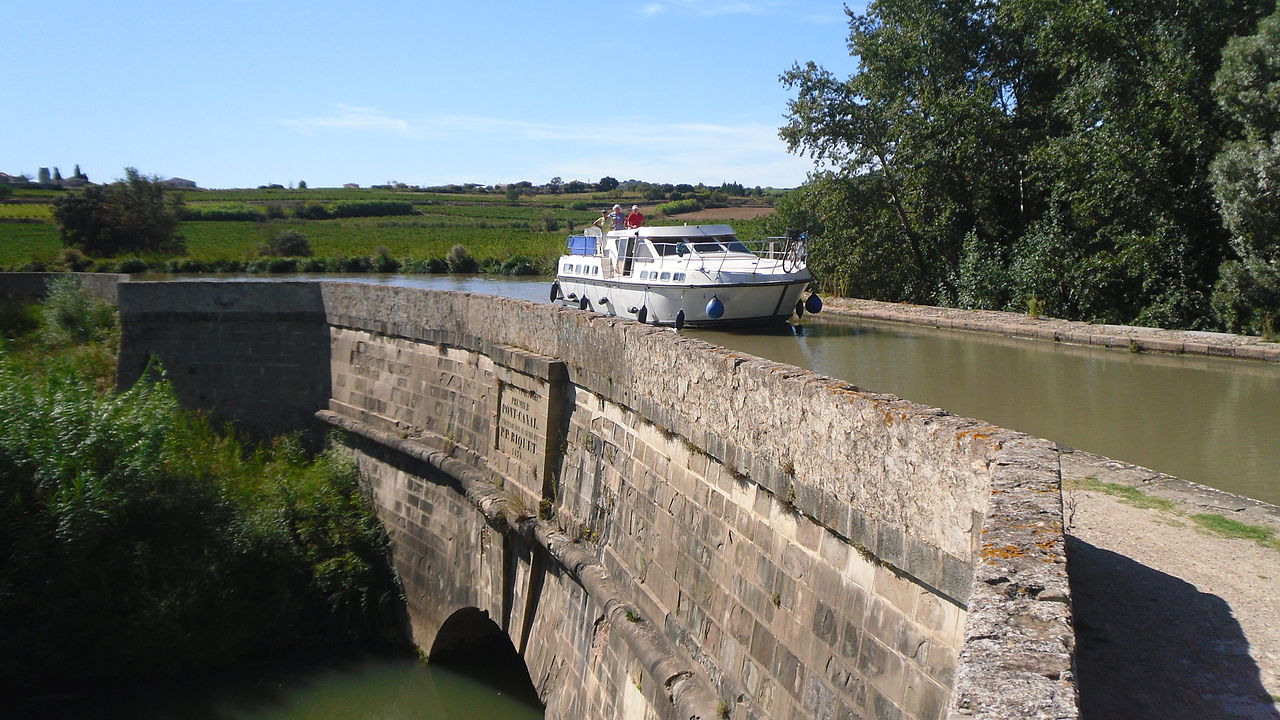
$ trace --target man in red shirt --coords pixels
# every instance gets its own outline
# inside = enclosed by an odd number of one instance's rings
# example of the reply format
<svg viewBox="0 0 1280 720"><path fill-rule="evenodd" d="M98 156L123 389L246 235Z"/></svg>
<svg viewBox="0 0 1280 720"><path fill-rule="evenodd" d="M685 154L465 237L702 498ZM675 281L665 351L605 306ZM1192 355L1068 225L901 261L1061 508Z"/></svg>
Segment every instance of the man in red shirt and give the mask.
<svg viewBox="0 0 1280 720"><path fill-rule="evenodd" d="M626 228L637 228L642 226L644 221L644 217L640 212L638 206L634 205L626 219Z"/></svg>

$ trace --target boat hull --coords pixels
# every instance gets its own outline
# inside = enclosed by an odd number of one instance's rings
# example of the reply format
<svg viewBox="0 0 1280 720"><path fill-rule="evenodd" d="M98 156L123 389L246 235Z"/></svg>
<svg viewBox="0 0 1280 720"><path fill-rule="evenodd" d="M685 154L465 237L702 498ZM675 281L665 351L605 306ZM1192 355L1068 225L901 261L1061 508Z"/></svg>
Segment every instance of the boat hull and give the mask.
<svg viewBox="0 0 1280 720"><path fill-rule="evenodd" d="M645 311L645 323L659 325L674 325L679 311L684 310L684 324L692 327L764 325L783 322L791 316L802 293L811 280L807 278L753 283L678 286L642 283L624 280L589 279L562 276L557 279L559 302L581 307L581 299L586 298L585 309L606 315L636 320L642 307ZM718 318L708 315L707 306L714 296L723 305L723 314Z"/></svg>

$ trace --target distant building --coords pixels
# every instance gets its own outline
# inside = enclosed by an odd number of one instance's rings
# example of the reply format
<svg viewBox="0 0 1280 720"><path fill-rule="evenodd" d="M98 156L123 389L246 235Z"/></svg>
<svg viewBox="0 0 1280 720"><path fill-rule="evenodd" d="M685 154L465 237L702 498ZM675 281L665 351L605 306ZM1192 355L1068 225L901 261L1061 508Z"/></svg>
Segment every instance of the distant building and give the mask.
<svg viewBox="0 0 1280 720"><path fill-rule="evenodd" d="M355 183L347 183L342 186L346 189L359 189L359 184Z"/></svg>
<svg viewBox="0 0 1280 720"><path fill-rule="evenodd" d="M28 177L21 175L10 175L6 173L0 172L0 182L14 188L25 187L29 186L31 183Z"/></svg>
<svg viewBox="0 0 1280 720"><path fill-rule="evenodd" d="M160 181L159 184L167 188L176 189L198 189L197 183L191 180L175 177Z"/></svg>

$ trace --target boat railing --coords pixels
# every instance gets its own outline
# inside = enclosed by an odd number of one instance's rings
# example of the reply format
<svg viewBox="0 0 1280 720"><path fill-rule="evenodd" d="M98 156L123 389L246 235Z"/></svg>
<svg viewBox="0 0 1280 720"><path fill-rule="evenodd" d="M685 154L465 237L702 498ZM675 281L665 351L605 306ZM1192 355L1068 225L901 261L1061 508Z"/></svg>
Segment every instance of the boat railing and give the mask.
<svg viewBox="0 0 1280 720"><path fill-rule="evenodd" d="M616 253L613 247L606 253L605 237L595 228L588 228L583 235L570 235L566 243L566 254L576 256L611 257L616 254L616 267L630 268L673 257L698 262L697 266L690 264L688 269L698 272L721 272L730 258L750 254L758 258L777 261L785 272L793 272L803 268L807 262L807 237L802 233L779 237L768 237L761 240L749 240L714 238L699 239L672 238L668 241L652 238L648 239L656 255L640 244L631 245L626 252ZM718 249L712 253L698 248L705 244L715 244ZM753 264L750 272L754 274L759 271L759 264Z"/></svg>

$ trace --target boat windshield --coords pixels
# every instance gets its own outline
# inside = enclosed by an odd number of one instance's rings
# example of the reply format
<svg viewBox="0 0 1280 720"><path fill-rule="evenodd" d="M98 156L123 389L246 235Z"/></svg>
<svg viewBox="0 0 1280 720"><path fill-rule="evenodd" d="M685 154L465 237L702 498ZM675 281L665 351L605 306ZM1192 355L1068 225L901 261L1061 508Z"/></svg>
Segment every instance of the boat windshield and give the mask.
<svg viewBox="0 0 1280 720"><path fill-rule="evenodd" d="M700 254L725 253L725 248L716 242L698 242L691 245L692 249Z"/></svg>

